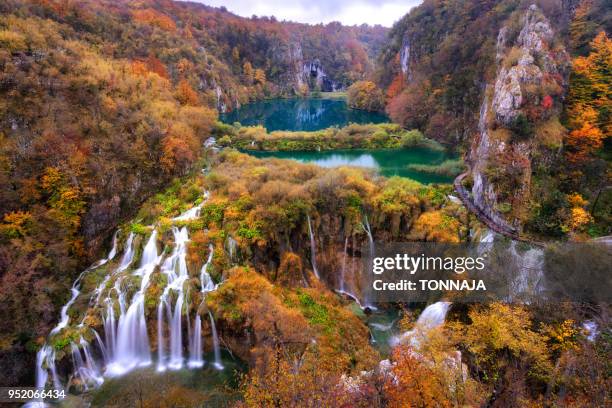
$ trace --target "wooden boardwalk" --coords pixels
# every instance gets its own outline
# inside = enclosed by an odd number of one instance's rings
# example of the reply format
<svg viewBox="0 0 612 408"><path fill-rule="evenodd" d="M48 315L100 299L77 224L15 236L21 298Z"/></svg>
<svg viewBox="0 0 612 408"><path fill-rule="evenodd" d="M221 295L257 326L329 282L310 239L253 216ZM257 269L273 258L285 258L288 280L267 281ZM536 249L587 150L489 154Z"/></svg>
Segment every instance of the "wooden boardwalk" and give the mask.
<svg viewBox="0 0 612 408"><path fill-rule="evenodd" d="M517 241L525 242L536 245L542 246L543 244L526 239L519 235L516 229L497 223L476 205L473 201L469 193L462 183L464 179L468 174L468 172L464 172L455 178L454 183L454 188L465 207L479 219L479 221L486 225L490 229L495 232Z"/></svg>

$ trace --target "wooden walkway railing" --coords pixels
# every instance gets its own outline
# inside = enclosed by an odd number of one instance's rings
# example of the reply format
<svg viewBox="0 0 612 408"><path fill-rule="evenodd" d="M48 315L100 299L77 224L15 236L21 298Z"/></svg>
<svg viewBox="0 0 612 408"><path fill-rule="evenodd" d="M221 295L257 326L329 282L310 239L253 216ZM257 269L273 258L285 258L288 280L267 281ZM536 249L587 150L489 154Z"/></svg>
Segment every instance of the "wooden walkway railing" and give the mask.
<svg viewBox="0 0 612 408"><path fill-rule="evenodd" d="M462 183L464 179L468 174L468 172L464 172L455 178L454 183L454 187L460 199L467 209L472 213L484 224L490 229L495 232L508 237L514 240L530 243L536 245L542 245L541 243L535 242L521 237L515 229L498 223L488 215L474 203L469 193Z"/></svg>

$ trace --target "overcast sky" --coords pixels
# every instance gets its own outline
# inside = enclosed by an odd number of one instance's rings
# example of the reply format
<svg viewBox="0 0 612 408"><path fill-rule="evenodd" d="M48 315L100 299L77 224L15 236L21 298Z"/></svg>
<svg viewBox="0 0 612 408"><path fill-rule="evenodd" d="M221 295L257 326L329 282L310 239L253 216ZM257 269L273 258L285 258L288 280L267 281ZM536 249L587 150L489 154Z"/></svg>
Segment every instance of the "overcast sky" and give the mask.
<svg viewBox="0 0 612 408"><path fill-rule="evenodd" d="M274 16L279 20L287 20L315 24L323 22L339 21L346 25L358 25L364 23L372 25L379 24L389 27L403 16L413 7L419 4L422 0L191 0L217 7L224 6L230 11L241 16L249 17L253 15L262 16Z"/></svg>

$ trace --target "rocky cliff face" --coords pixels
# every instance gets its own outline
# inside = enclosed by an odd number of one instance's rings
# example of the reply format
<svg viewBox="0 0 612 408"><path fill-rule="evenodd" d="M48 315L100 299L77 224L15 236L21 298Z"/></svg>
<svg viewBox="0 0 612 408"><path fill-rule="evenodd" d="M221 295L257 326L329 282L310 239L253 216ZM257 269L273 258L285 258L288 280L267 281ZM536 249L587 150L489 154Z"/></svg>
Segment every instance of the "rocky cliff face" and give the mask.
<svg viewBox="0 0 612 408"><path fill-rule="evenodd" d="M476 205L497 223L510 229L520 229L520 215L530 194L531 175L535 153L538 149L537 130L542 123L557 115L567 82L569 57L564 47L555 43L555 34L549 21L536 6L532 4L519 19L520 32L516 33L507 25L500 29L497 39L496 60L498 68L495 80L487 86L479 117L478 133L472 144L469 159L471 164L473 181L472 194Z"/></svg>

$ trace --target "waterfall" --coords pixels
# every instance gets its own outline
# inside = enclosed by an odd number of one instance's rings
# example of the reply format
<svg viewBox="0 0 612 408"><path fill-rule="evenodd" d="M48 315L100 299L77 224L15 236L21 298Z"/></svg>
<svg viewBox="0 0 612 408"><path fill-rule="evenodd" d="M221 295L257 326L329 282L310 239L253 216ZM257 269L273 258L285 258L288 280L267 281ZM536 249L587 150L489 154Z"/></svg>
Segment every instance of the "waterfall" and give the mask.
<svg viewBox="0 0 612 408"><path fill-rule="evenodd" d="M516 270L518 272L510 284L510 297L509 301L514 301L518 298L525 297L532 298L538 295L542 290L544 275L543 271L544 259L544 253L542 249L538 248L531 248L522 253L517 253L517 241L512 241L509 249L510 257L514 262L517 267Z"/></svg>
<svg viewBox="0 0 612 408"><path fill-rule="evenodd" d="M105 333L106 345L107 349L108 361L111 361L115 354L116 348L116 322L113 303L110 297L107 301L106 313L103 319L103 324Z"/></svg>
<svg viewBox="0 0 612 408"><path fill-rule="evenodd" d="M228 236L226 245L228 254L230 261L234 261L235 256L236 252L236 248L237 244L234 238L230 236Z"/></svg>
<svg viewBox="0 0 612 408"><path fill-rule="evenodd" d="M61 308L60 315L60 321L50 333L52 335L57 333L68 325L70 319L68 314L68 310L76 300L80 293L80 283L85 273L108 262L116 256L117 250L117 238L119 230L117 230L113 235L111 250L106 258L100 260L90 267L82 272L74 282L71 288L71 297L67 303Z"/></svg>
<svg viewBox="0 0 612 408"><path fill-rule="evenodd" d="M68 310L72 304L76 301L76 299L80 293L79 286L79 282L82 274L74 283L71 289L72 296L69 300L61 309L60 315L61 315L60 321L57 325L51 332L50 334L54 334L58 332L67 326L69 321Z"/></svg>
<svg viewBox="0 0 612 408"><path fill-rule="evenodd" d="M96 387L100 385L104 382L104 380L92 354L89 343L81 337L80 342L83 352L84 357L85 355L85 361L87 369L90 374L91 378L95 383Z"/></svg>
<svg viewBox="0 0 612 408"><path fill-rule="evenodd" d="M314 234L311 223L311 219L309 215L307 213L307 217L309 232L310 239L311 253L311 260L313 271L318 280L319 279L320 279L316 264L316 247Z"/></svg>
<svg viewBox="0 0 612 408"><path fill-rule="evenodd" d="M178 369L182 368L183 360L182 327L182 317L181 315L183 303L183 294L180 292L177 299L170 325L171 330L170 335L170 356L169 367L172 369Z"/></svg>
<svg viewBox="0 0 612 408"><path fill-rule="evenodd" d="M172 230L174 235L175 247L171 256L167 258L161 268L162 273L166 275L168 280L168 284L164 290L160 298L160 303L158 307L158 353L159 357L158 366L158 371L163 371L166 367L164 348L163 327L163 309L165 306L167 313L167 318L170 325L170 354L167 366L172 369L180 369L183 364L182 327L182 312L184 296L183 289L183 285L189 277L187 269L186 260L187 243L189 240L187 229L184 227L180 230L174 226ZM171 290L176 292L176 303L173 312L171 308L169 296Z"/></svg>
<svg viewBox="0 0 612 408"><path fill-rule="evenodd" d="M364 307L357 296L349 290L346 284L346 268L348 252L348 237L345 237L343 257L341 272L340 281L340 288L336 292L340 294L348 297L354 301L362 310ZM352 263L351 259L351 270L353 270Z"/></svg>
<svg viewBox="0 0 612 408"><path fill-rule="evenodd" d="M194 320L194 328L192 336L190 342L190 357L188 363L188 367L195 368L202 367L204 363L202 356L201 328L201 318L199 313L197 313Z"/></svg>
<svg viewBox="0 0 612 408"><path fill-rule="evenodd" d="M135 252L133 245L134 233L131 232L128 237L126 244L126 249L119 266L117 270L119 272L126 270L129 266L133 260Z"/></svg>
<svg viewBox="0 0 612 408"><path fill-rule="evenodd" d="M370 259L373 259L375 254L375 245L374 241L373 236L367 215L364 213L364 223L361 224L368 237L369 247L369 253ZM362 288L363 303L365 307L370 309L377 310L375 306L370 303L368 297L369 289L365 290Z"/></svg>
<svg viewBox="0 0 612 408"><path fill-rule="evenodd" d="M165 348L163 332L163 314L165 299L160 299L157 309L158 346L158 363L157 370L160 372L165 371L165 364L164 366L165 358L164 350Z"/></svg>
<svg viewBox="0 0 612 408"><path fill-rule="evenodd" d="M113 235L112 243L112 247L106 259L107 262L111 260L116 256L117 250L118 234L120 230L118 228Z"/></svg>
<svg viewBox="0 0 612 408"><path fill-rule="evenodd" d="M183 347L182 316L184 308L189 309L183 286L189 278L186 257L189 238L187 228L172 227L175 246L172 253L162 264L162 256L158 254L157 241L158 232L154 228L145 246L137 269L130 269L137 253L135 234L130 232L125 242L123 254L116 267L105 276L92 293L89 301L90 305L100 305L102 310L103 336L91 327L95 338L93 345L100 350L92 350L92 345L81 336L79 341L69 344L74 370L74 378L78 378L85 389L101 385L105 376L116 376L126 373L134 368L151 364L151 352L145 313L145 294L149 286L151 277L159 264L161 271L167 278L167 284L160 297L157 312L159 370L182 368L185 362ZM113 235L112 246L108 255L81 273L72 285L70 299L61 309L60 320L50 334L55 335L70 324L69 310L81 295L80 284L85 274L117 257L119 229ZM46 342L37 353L36 370L36 386L43 389L51 380L55 389L63 389L55 367L55 350ZM187 316L189 351L188 367L195 368L204 366L202 342L202 316L197 312L191 328L191 319ZM213 259L214 246L210 243L208 257L200 272L201 292L205 294L218 288L207 271ZM215 357L214 367L223 370L219 341L213 317L209 312ZM180 222L198 217L203 203L192 208L174 219ZM228 244L231 258L236 254L236 241L230 238ZM132 282L139 280L139 287L130 299ZM168 340L164 343L164 319L168 322ZM27 407L42 407L43 401L31 401ZM76 327L85 330L87 314ZM203 202L209 198L206 191Z"/></svg>
<svg viewBox="0 0 612 408"><path fill-rule="evenodd" d="M89 349L89 345L82 337L80 340L80 344L83 350L83 355L86 357L84 361L80 349L75 343L71 343L71 351L73 362L75 376L81 379L84 389L88 390L90 385L97 386L101 385L104 381L100 374Z"/></svg>
<svg viewBox="0 0 612 408"><path fill-rule="evenodd" d="M194 328L192 336L190 338L190 358L187 365L191 368L203 367L204 363L202 356L201 327L201 317L198 311L194 321ZM208 267L212 261L214 251L214 247L211 243L209 246L209 254L207 260L201 269L200 276L201 292L205 294L209 292L213 291L217 288L207 271ZM215 351L215 366L223 368L220 362L220 353ZM217 344L216 349L218 349L218 339L215 343L216 329L217 328L213 328L213 343ZM210 323L214 326L214 321Z"/></svg>
<svg viewBox="0 0 612 408"><path fill-rule="evenodd" d="M344 292L345 290L345 280L346 262L347 254L348 240L348 236L345 238L343 254L342 266L341 270L340 283L340 291Z"/></svg>
<svg viewBox="0 0 612 408"><path fill-rule="evenodd" d="M370 257L373 258L374 256L375 250L375 246L373 237L367 215L364 214L364 216L365 224L362 224L363 227L368 237L369 245Z"/></svg>
<svg viewBox="0 0 612 408"><path fill-rule="evenodd" d="M59 381L55 366L55 352L51 346L47 344L44 344L37 354L36 388L45 388L48 380L49 373L50 371L54 389L59 390L63 388Z"/></svg>
<svg viewBox="0 0 612 408"><path fill-rule="evenodd" d="M213 365L219 370L223 370L224 368L221 361L221 357L219 340L218 335L216 329L215 322L212 314L209 310L209 315L213 340L213 345L214 355L215 361Z"/></svg>
<svg viewBox="0 0 612 408"><path fill-rule="evenodd" d="M415 334L423 334L444 324L445 318L451 303L449 302L440 301L426 307L417 320L413 329L399 335L391 338L390 343L393 346L409 341L414 346L418 345L418 340L415 336Z"/></svg>
<svg viewBox="0 0 612 408"><path fill-rule="evenodd" d="M44 344L37 353L36 371L35 375L37 388L45 388L50 371L54 389L58 390L63 389L56 371L55 362L55 352L49 344ZM80 282L85 273L112 260L116 256L117 250L117 240L119 229L113 234L112 246L110 251L106 258L99 261L81 273L71 287L71 297L67 303L63 306L60 312L60 321L50 333L52 335L57 333L68 325L69 320L68 310L76 300L80 292ZM29 407L42 407L46 405L41 401L34 401L25 405ZM131 246L133 236L128 240ZM131 263L132 254L129 259ZM101 340L99 345L103 346ZM125 262L129 262L126 257Z"/></svg>
<svg viewBox="0 0 612 408"><path fill-rule="evenodd" d="M194 206L177 217L173 218L173 221L188 221L193 220L199 218L202 206L205 204L209 197L209 192L205 191L203 195L203 199L200 204Z"/></svg>
<svg viewBox="0 0 612 408"><path fill-rule="evenodd" d="M212 291L216 289L216 285L215 285L207 271L208 267L211 263L213 258L214 248L212 244L209 244L209 255L206 262L202 267L200 273L200 277L201 291L203 293Z"/></svg>
<svg viewBox="0 0 612 408"><path fill-rule="evenodd" d="M145 366L151 364L150 350L144 310L145 293L151 276L160 259L157 252L157 233L155 229L144 249L140 268L133 273L137 276L141 276L141 284L139 290L134 295L129 308L125 311L123 291L120 291L120 302L121 314L117 328L116 347L112 362L106 366L106 374L112 376L121 375L138 366Z"/></svg>
<svg viewBox="0 0 612 408"><path fill-rule="evenodd" d="M102 355L104 363L106 364L110 361L109 358L107 349L100 336L97 331L92 329L93 332L96 338L97 343Z"/></svg>

